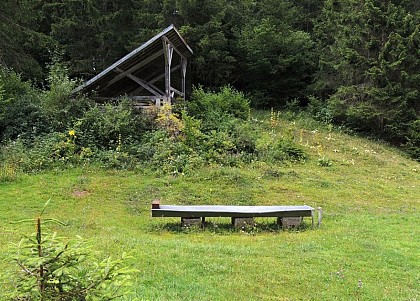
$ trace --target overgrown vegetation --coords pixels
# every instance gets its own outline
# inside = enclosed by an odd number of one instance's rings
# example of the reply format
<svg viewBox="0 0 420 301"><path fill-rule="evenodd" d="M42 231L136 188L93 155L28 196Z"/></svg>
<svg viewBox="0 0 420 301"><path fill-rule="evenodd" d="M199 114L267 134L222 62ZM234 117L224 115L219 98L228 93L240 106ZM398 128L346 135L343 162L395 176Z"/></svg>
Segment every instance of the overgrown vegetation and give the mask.
<svg viewBox="0 0 420 301"><path fill-rule="evenodd" d="M252 114L266 131L261 133L281 135L285 128L297 137L296 143L305 150L307 157L304 164L255 161L235 168L213 164L194 169L184 174L157 174L147 169L128 171L83 166L61 170L49 170L29 175L19 173L15 181L0 182L0 269L0 300L7 300L3 295L12 290L10 278L16 271L16 264L10 261L16 254L9 242L19 242L22 233L34 233L33 223L16 225L9 222L25 219L42 206L47 198L52 198L47 213L64 223L48 223L48 232L71 238L80 235L88 239L99 258L117 258L128 249L133 256L126 260L126 264L138 270L128 291L133 295L121 300L208 300L271 300L275 299L310 300L413 300L419 295L418 274L419 212L418 208L420 175L418 162L405 158L393 148L383 144L349 135L339 129L327 126L303 115L295 116L273 110L273 114L261 111ZM257 219L257 228L244 231L232 230L229 218L207 218L208 228L181 228L179 218L150 218L150 203L157 198L164 204L265 205L287 205L306 204L324 209L323 223L320 229L312 230L308 227L295 231L283 231L276 228L274 217ZM331 166L320 166L319 158L325 158Z"/></svg>
<svg viewBox="0 0 420 301"><path fill-rule="evenodd" d="M420 40L420 8L417 0L370 0L362 2L355 0L268 0L258 1L226 0L197 1L185 0L166 0L156 3L146 0L131 0L120 3L113 1L40 1L26 0L15 3L9 0L0 2L0 33L3 42L0 46L0 64L15 71L25 79L29 79L39 88L49 88L43 100L29 94L23 98L0 93L1 107L8 106L9 117L13 115L14 124L9 124L6 135L15 137L23 127L31 127L34 134L50 131L50 122L63 133L70 118L80 118L81 102L67 102L66 95L75 78L90 78L173 22L194 51L189 72L192 83L216 90L229 85L248 94L253 107L266 109L279 108L293 102L303 110L308 104L319 108L315 115L324 115L329 121L369 136L382 139L400 147L417 159L419 146L417 131L420 111L418 89L420 66L418 55ZM57 53L68 70L67 84L63 85L65 77L57 66ZM20 122L19 114L31 116L29 124ZM5 90L4 81L11 81L2 77L0 91ZM10 73L12 80L17 76Z"/></svg>
<svg viewBox="0 0 420 301"><path fill-rule="evenodd" d="M110 276L114 275L124 281L127 271L120 260L108 257L132 249L135 257L126 259L142 272L129 287L121 290L133 294L119 300L227 300L270 300L274 299L313 300L413 300L419 297L418 231L419 165L379 139L399 147L415 159L420 160L419 81L419 1L341 0L266 0L258 1L224 0L198 1L193 0L65 1L24 1L0 1L0 229L0 299L25 300L107 300L114 294ZM164 106L152 112L137 111L125 97L102 105L83 95L70 95L80 79L92 76L169 24L174 23L194 50L191 66L191 81L197 85L188 101L174 107ZM167 222L149 217L150 202L157 198L168 204L290 205L305 204L325 208L323 231L279 232L271 221L259 220L256 227L245 231L235 231L222 219L209 219L207 229L180 228L176 219ZM8 249L9 241L17 241L16 225L9 222L23 219L49 197L56 199L51 209L63 223L51 223L51 229L72 237L82 234L92 239L92 249L80 241L69 242L54 235L41 235L40 219L35 236L22 240L17 249ZM21 266L20 277L11 277L16 269L9 264L12 257ZM94 249L109 259L101 261L91 257ZM372 140L358 138L347 134L362 133Z"/></svg>
<svg viewBox="0 0 420 301"><path fill-rule="evenodd" d="M168 105L151 114L134 109L129 100L122 99L116 102L101 105L94 103L83 97L70 100L71 87L75 85L55 66L51 68L54 89L47 93L35 90L27 83L21 81L12 71L13 84L4 85L4 98L10 99L12 87L21 87L23 98L32 93L38 100L39 105L36 109L39 115L48 116L48 127L37 133L33 127L13 127L16 118L21 125L32 124L32 115L27 114L15 116L14 111L4 110L3 119L4 129L14 129L14 133L3 131L4 146L0 150L4 170L16 169L12 172L34 172L42 170L89 164L94 164L109 168L126 169L152 168L159 172L168 173L185 173L201 166L215 164L226 166L237 166L254 161L273 162L301 161L305 159L305 151L295 143L297 138L285 129L279 133L262 134L266 128L257 120L252 119L249 101L242 93L229 86L224 87L218 92L207 92L201 87L194 90L191 99L179 113ZM273 131L277 124L273 123L270 126ZM54 104L51 99L61 99ZM5 174L4 179L11 177ZM67 97L67 103L63 100Z"/></svg>

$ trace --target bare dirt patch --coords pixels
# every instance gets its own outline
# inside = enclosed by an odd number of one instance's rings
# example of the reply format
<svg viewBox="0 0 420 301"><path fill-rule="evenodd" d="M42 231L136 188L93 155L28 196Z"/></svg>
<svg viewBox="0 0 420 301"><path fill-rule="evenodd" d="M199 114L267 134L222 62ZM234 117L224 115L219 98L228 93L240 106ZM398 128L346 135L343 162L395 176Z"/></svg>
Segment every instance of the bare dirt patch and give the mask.
<svg viewBox="0 0 420 301"><path fill-rule="evenodd" d="M89 192L84 190L82 191L75 190L74 192L73 190L73 196L77 197L81 197L79 198L87 196L89 193Z"/></svg>

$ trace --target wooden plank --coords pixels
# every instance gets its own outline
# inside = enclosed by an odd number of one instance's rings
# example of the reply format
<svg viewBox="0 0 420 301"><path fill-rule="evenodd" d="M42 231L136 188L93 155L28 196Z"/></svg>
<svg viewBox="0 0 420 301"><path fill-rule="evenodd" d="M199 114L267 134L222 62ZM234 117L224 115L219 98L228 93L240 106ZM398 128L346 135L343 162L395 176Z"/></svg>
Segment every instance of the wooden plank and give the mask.
<svg viewBox="0 0 420 301"><path fill-rule="evenodd" d="M152 216L155 217L301 217L311 217L314 209L311 207L306 205L302 206L215 206L184 206L160 205L160 209L152 209Z"/></svg>
<svg viewBox="0 0 420 301"><path fill-rule="evenodd" d="M159 88L149 81L146 81L147 84L157 92L161 94L162 96L163 98L165 94L160 88ZM139 95L137 94L144 90L144 88L142 87L140 87L136 89L132 92L129 93L132 95Z"/></svg>
<svg viewBox="0 0 420 301"><path fill-rule="evenodd" d="M133 100L137 100L141 101L142 100L146 100L155 101L157 99L161 99L165 96L161 95L163 96L129 96L129 98Z"/></svg>

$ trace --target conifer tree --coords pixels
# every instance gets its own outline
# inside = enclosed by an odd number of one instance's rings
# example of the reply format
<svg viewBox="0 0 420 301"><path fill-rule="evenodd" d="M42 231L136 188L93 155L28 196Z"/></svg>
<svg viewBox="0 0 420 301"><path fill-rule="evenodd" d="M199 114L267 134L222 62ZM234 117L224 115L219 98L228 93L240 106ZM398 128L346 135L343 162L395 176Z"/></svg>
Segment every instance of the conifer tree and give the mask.
<svg viewBox="0 0 420 301"><path fill-rule="evenodd" d="M356 129L373 134L396 143L405 143L407 130L419 115L418 95L418 85L420 78L420 64L419 57L420 35L419 14L413 14L406 10L403 5L397 5L390 1L371 0L355 1L327 0L316 28L316 32L320 48L321 57L315 90L319 95L329 96L329 106L338 122L342 122Z"/></svg>

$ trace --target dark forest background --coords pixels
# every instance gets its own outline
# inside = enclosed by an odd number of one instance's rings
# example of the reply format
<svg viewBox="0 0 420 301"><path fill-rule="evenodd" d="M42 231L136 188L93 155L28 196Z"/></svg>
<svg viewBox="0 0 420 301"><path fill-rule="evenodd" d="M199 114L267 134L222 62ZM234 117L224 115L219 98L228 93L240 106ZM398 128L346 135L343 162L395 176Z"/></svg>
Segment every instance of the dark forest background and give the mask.
<svg viewBox="0 0 420 301"><path fill-rule="evenodd" d="M306 110L316 118L329 123L334 123L375 138L382 139L400 147L418 159L420 155L420 102L419 97L420 75L420 2L416 0L220 0L118 0L6 0L0 2L0 135L4 141L19 134L12 128L21 126L22 115L30 116L35 97L17 100L21 89L29 96L27 84L43 91L55 91L53 76L60 76L59 72L52 72L58 60L72 80L87 80L171 24L175 25L195 52L191 62L190 79L193 84L214 90L229 85L245 93L255 108L285 107ZM31 116L36 122L39 130L49 116ZM49 97L52 103L60 101L50 92ZM19 124L13 125L12 119Z"/></svg>

